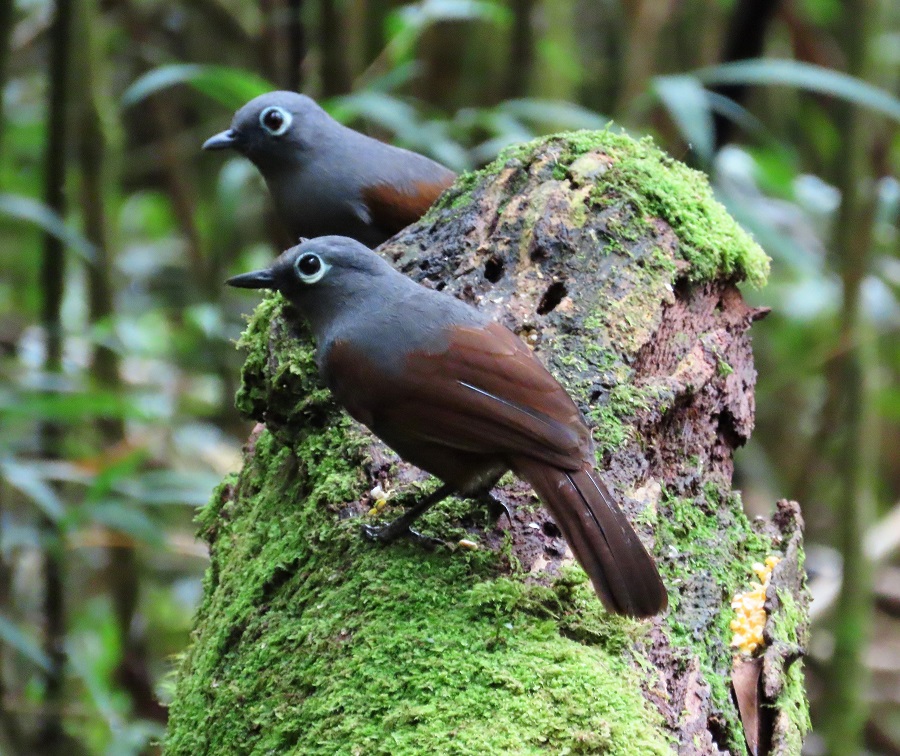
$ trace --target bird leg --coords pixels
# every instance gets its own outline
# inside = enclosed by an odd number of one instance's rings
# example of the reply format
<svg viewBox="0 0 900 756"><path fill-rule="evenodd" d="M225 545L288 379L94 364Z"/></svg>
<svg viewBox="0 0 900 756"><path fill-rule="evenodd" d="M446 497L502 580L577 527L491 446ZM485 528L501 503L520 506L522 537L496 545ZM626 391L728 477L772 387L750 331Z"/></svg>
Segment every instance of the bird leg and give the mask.
<svg viewBox="0 0 900 756"><path fill-rule="evenodd" d="M411 524L429 509L450 495L454 493L454 488L448 484L442 484L439 488L409 508L401 515L385 525L379 527L369 524L363 525L362 531L364 536L372 540L388 543L402 536L412 536L434 543L434 539L428 539L410 528Z"/></svg>

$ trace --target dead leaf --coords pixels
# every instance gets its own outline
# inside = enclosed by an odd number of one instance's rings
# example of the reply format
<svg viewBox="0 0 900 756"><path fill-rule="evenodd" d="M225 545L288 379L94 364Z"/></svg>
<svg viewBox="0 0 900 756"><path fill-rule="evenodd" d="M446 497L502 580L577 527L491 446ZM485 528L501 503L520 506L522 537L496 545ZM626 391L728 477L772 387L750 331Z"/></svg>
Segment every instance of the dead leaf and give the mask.
<svg viewBox="0 0 900 756"><path fill-rule="evenodd" d="M759 680L762 667L762 658L756 658L736 657L733 666L731 680L740 715L745 737L751 756L759 756L759 711L760 707L759 690Z"/></svg>

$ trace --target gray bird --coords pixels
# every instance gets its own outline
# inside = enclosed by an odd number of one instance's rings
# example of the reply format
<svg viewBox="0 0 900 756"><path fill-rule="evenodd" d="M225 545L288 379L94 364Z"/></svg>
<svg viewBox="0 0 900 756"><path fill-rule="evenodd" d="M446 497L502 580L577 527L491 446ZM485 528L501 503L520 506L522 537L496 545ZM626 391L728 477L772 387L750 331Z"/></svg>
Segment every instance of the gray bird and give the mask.
<svg viewBox="0 0 900 756"><path fill-rule="evenodd" d="M338 123L309 97L288 91L274 91L253 99L236 112L230 128L208 139L203 146L204 150L235 149L253 162L263 175L273 198L279 216L289 232L297 238L309 238L332 234L348 236L374 248L421 217L457 176L449 169L421 155L380 142Z"/></svg>
<svg viewBox="0 0 900 756"><path fill-rule="evenodd" d="M306 241L284 252L269 268L230 278L230 286L281 291L309 323L316 341L318 370L339 403L407 461L442 479L444 485L382 529L369 528L369 536L386 542L407 532L410 523L432 505L452 493L476 497L490 490L508 468L530 483L548 508L607 609L639 618L653 615L667 608L667 595L656 566L595 470L592 437L576 405L520 338L479 311L449 295L423 287L392 268L386 261L353 239L331 236Z"/></svg>

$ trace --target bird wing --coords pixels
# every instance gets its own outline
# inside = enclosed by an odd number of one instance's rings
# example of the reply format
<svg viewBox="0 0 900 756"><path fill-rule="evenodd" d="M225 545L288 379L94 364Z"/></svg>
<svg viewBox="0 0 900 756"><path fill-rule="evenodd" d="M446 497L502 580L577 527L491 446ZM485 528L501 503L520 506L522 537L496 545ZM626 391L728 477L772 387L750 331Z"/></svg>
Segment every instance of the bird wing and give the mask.
<svg viewBox="0 0 900 756"><path fill-rule="evenodd" d="M456 175L447 169L440 177L399 183L380 183L363 189L361 194L365 209L374 224L390 237L423 216L444 190L453 183Z"/></svg>
<svg viewBox="0 0 900 756"><path fill-rule="evenodd" d="M327 369L329 381L339 399L356 418L387 438L417 439L455 449L496 456L523 455L565 469L580 469L584 459L591 458L591 436L571 398L522 341L498 323L485 326L449 326L447 347L438 351L415 351L406 357L401 370L388 372L371 363L347 342L336 342L330 350Z"/></svg>

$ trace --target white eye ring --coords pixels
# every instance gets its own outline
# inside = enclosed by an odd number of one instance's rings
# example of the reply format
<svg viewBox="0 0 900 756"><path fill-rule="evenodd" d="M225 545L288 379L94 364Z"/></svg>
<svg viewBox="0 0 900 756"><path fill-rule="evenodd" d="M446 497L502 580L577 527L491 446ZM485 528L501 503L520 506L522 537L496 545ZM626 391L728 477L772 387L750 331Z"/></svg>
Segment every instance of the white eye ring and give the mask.
<svg viewBox="0 0 900 756"><path fill-rule="evenodd" d="M293 118L289 112L278 106L271 106L266 108L260 113L259 120L260 124L267 132L273 136L281 136L290 128ZM271 125L266 121L273 118L276 122L280 120L279 125Z"/></svg>
<svg viewBox="0 0 900 756"><path fill-rule="evenodd" d="M331 266L326 263L320 256L314 253L308 252L299 256L293 265L299 279L306 284L313 284L322 279ZM301 262L311 263L319 265L312 272L304 272L301 268Z"/></svg>

